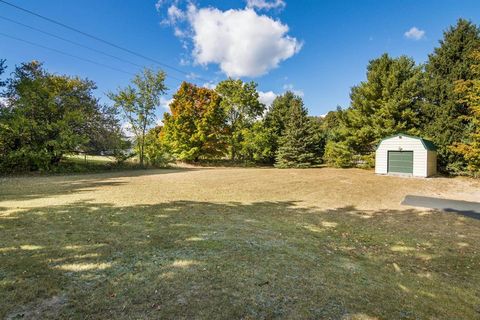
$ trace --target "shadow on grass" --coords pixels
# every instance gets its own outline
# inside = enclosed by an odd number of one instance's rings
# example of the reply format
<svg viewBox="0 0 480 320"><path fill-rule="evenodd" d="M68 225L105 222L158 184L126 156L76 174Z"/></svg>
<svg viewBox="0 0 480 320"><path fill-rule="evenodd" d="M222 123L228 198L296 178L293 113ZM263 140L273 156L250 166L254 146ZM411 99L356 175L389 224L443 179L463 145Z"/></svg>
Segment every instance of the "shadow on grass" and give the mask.
<svg viewBox="0 0 480 320"><path fill-rule="evenodd" d="M210 170L205 168L170 168L168 169L142 169L122 171L94 173L87 174L63 175L56 177L52 177L38 176L34 177L30 176L0 178L0 201L15 201L51 197L79 192L88 191L99 187L108 186L120 186L129 182L121 179L125 178L178 173L191 171ZM27 188L24 187L25 184L20 184L22 188L17 187L16 180L29 179L29 183Z"/></svg>
<svg viewBox="0 0 480 320"><path fill-rule="evenodd" d="M177 201L159 204L123 207L85 202L62 206L42 207L0 217L0 317L79 318L253 318L333 318L475 318L480 304L478 292L480 256L480 222L437 212L428 214L414 210L362 211L349 207L323 211L293 202L219 203L187 201Z"/></svg>

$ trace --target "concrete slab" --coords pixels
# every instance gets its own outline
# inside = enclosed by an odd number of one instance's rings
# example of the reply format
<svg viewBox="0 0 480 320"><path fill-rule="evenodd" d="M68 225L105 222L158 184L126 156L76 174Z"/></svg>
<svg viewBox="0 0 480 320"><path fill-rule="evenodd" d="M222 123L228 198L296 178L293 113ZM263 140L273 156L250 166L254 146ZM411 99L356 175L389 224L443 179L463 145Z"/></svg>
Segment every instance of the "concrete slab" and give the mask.
<svg viewBox="0 0 480 320"><path fill-rule="evenodd" d="M473 202L456 200L437 198L411 195L407 195L401 204L410 206L427 208L443 210L443 211L456 213L476 219L480 219L480 202Z"/></svg>

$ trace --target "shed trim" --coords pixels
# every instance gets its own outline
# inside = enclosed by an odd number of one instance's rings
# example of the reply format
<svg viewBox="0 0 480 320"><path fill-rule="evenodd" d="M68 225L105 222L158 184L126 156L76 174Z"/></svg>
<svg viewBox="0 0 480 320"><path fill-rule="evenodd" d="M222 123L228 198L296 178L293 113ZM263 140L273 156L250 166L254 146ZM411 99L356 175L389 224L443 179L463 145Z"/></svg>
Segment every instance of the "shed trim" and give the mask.
<svg viewBox="0 0 480 320"><path fill-rule="evenodd" d="M437 149L435 145L432 141L428 140L418 137L402 133L398 133L390 136L385 137L378 142L376 149L377 151L379 147L382 142L389 139L399 136L401 136L419 140L423 143L422 144L426 150L435 151L437 151Z"/></svg>

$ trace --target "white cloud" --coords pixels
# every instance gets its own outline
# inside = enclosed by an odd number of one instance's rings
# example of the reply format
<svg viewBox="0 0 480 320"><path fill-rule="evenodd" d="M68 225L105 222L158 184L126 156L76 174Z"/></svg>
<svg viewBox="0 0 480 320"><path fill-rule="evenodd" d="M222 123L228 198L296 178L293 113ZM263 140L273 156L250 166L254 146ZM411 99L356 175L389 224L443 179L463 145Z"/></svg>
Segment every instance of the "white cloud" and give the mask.
<svg viewBox="0 0 480 320"><path fill-rule="evenodd" d="M408 39L416 40L420 40L424 38L425 36L425 31L417 28L418 27L413 27L404 33L404 36Z"/></svg>
<svg viewBox="0 0 480 320"><path fill-rule="evenodd" d="M296 95L300 97L304 97L304 93L303 90L297 89L294 88L293 84L285 84L283 87L284 90L286 91L290 91Z"/></svg>
<svg viewBox="0 0 480 320"><path fill-rule="evenodd" d="M183 11L174 3L167 9L167 17L163 23L173 26L175 35L182 41L189 41L190 45L184 44L184 48L191 51L192 63L204 66L211 64L218 64L222 72L228 76L235 77L254 77L263 75L275 68L283 61L291 57L300 51L303 44L295 38L288 35L288 26L265 15L260 15L251 8L223 11L213 7L203 8L198 8L193 4L189 4L187 9Z"/></svg>
<svg viewBox="0 0 480 320"><path fill-rule="evenodd" d="M160 100L160 106L165 109L169 111L170 105L173 101L173 98L169 99L167 99L163 97L161 97Z"/></svg>
<svg viewBox="0 0 480 320"><path fill-rule="evenodd" d="M156 4L155 5L155 6L157 10L157 11L161 10L161 9L165 4L166 0L158 0Z"/></svg>
<svg viewBox="0 0 480 320"><path fill-rule="evenodd" d="M210 63L217 63L227 76L236 77L248 76L253 77L265 74L272 69L277 67L280 62L289 58L298 52L302 45L296 39L286 35L289 27L264 15L258 15L253 9L223 11L213 8L198 9L192 5L189 10L189 20L193 30L193 39L194 48L192 54L196 62L202 65L206 65Z"/></svg>
<svg viewBox="0 0 480 320"><path fill-rule="evenodd" d="M264 104L268 107L272 104L274 100L277 96L277 94L276 94L272 91L262 92L264 91L258 91L259 97L259 101Z"/></svg>
<svg viewBox="0 0 480 320"><path fill-rule="evenodd" d="M0 107L7 106L8 103L8 99L3 97L0 97Z"/></svg>
<svg viewBox="0 0 480 320"><path fill-rule="evenodd" d="M121 129L125 136L129 138L131 138L135 136L135 134L133 128L131 124L127 122L125 122L121 124Z"/></svg>
<svg viewBox="0 0 480 320"><path fill-rule="evenodd" d="M183 11L175 5L177 4L173 4L168 7L167 12L167 16L161 22L162 24L167 25L171 25L173 26L182 21L186 19L186 15L184 11ZM182 37L184 36L183 31L176 27L175 28L175 35L178 37ZM161 10L161 6L159 7L157 2L157 10Z"/></svg>
<svg viewBox="0 0 480 320"><path fill-rule="evenodd" d="M285 1L283 0L247 0L247 8L256 8L262 10L279 9L283 9L286 5Z"/></svg>
<svg viewBox="0 0 480 320"><path fill-rule="evenodd" d="M199 75L193 72L191 72L187 74L186 77L187 79L191 79L194 80L200 77Z"/></svg>
<svg viewBox="0 0 480 320"><path fill-rule="evenodd" d="M202 85L202 87L203 87L214 90L216 87L217 85L218 84L213 82L209 81L211 82L207 82Z"/></svg>

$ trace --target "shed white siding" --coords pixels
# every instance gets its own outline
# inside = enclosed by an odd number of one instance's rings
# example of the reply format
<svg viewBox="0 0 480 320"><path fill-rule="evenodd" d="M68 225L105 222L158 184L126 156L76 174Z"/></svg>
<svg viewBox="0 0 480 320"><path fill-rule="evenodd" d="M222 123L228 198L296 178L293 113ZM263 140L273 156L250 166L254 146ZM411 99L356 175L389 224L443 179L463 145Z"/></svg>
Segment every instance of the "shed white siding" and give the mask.
<svg viewBox="0 0 480 320"><path fill-rule="evenodd" d="M436 151L428 151L420 139L418 139L402 135L398 135L386 139L381 142L376 151L375 173L380 174L388 174L388 151L413 151L413 176L422 177L426 177L436 173Z"/></svg>

